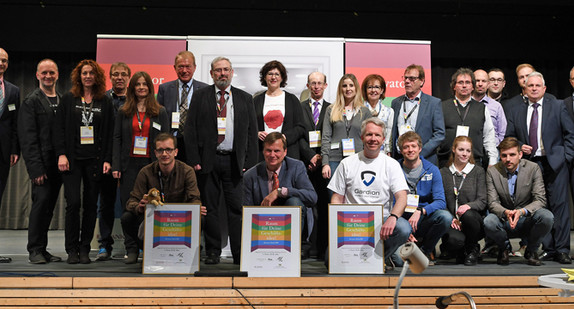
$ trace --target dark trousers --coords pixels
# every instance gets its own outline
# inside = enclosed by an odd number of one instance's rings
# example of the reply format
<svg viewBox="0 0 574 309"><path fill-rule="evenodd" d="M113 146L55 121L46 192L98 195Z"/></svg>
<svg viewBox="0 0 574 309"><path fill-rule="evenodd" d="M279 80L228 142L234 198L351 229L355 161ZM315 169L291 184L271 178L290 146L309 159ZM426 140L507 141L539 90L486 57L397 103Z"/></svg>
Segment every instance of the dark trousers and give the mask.
<svg viewBox="0 0 574 309"><path fill-rule="evenodd" d="M233 172L238 170L234 154L222 155L218 154L213 170L206 174L198 174L198 180L199 188L203 205L207 207L207 214L205 218L204 234L207 255L214 254L218 256L221 254L222 244L221 224L220 215L224 210L227 214L227 219L228 231L233 258L235 263L239 263L240 259L241 241L242 208L243 194L243 182L242 177ZM220 203L221 194L223 194L224 204Z"/></svg>
<svg viewBox="0 0 574 309"><path fill-rule="evenodd" d="M123 209L125 209L127 202L128 201L136 179L139 172L142 168L153 161L149 158L139 158L131 157L126 170L121 173L120 184L120 198Z"/></svg>
<svg viewBox="0 0 574 309"><path fill-rule="evenodd" d="M115 219L115 207L118 181L111 174L102 174L100 185L100 198L99 215L100 243L99 247L104 248L110 252L111 252L114 241L112 235L113 226Z"/></svg>
<svg viewBox="0 0 574 309"><path fill-rule="evenodd" d="M314 242L317 252L318 258L323 258L328 246L328 205L330 201L329 198L329 191L327 188L328 181L322 177L321 166L320 166L314 171L309 173L309 177L317 194L318 198L313 212L316 216L314 222L313 230L316 235Z"/></svg>
<svg viewBox="0 0 574 309"><path fill-rule="evenodd" d="M547 204L547 208L551 211L554 216L554 223L551 231L542 241L544 251L550 254L561 253L570 254L570 229L571 223L569 210L568 189L569 172L566 166L558 171L554 171L548 163L546 157L537 157L534 161L539 165L542 171L546 190Z"/></svg>
<svg viewBox="0 0 574 309"><path fill-rule="evenodd" d="M138 237L139 227L143 222L145 217L143 213L136 215L135 213L128 211L124 211L121 217L121 223L124 236L124 243L127 253L138 253L140 249L143 249L143 241Z"/></svg>
<svg viewBox="0 0 574 309"><path fill-rule="evenodd" d="M1 157L0 160L0 202L1 200L6 186L10 168L9 157L7 162L5 162Z"/></svg>
<svg viewBox="0 0 574 309"><path fill-rule="evenodd" d="M42 185L38 185L32 184L32 204L29 216L28 239L27 249L29 253L35 252L40 253L45 251L48 243L48 232L51 222L56 204L62 184L62 177L58 170L56 162L48 168L46 173L47 177Z"/></svg>
<svg viewBox="0 0 574 309"><path fill-rule="evenodd" d="M460 231L451 227L442 238L443 249L453 254L462 254L465 250L467 254L474 247L478 247L478 241L484 237L484 222L480 213L472 209L468 209L460 218L460 222L462 223L462 227Z"/></svg>
<svg viewBox="0 0 574 309"><path fill-rule="evenodd" d="M88 253L90 250L90 244L94 234L97 212L97 201L99 189L99 182L96 175L100 174L102 166L94 159L88 160L75 160L73 169L63 174L64 190L67 204L66 208L65 223L65 246L66 252L79 252ZM83 182L83 203L82 201L80 189ZM82 208L82 216L80 221L80 209Z"/></svg>

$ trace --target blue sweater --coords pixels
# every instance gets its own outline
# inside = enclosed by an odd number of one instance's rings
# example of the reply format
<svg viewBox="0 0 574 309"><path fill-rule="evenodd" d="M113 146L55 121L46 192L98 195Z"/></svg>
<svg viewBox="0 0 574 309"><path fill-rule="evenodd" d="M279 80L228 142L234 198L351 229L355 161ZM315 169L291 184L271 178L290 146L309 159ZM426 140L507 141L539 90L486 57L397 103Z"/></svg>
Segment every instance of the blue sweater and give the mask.
<svg viewBox="0 0 574 309"><path fill-rule="evenodd" d="M425 208L427 216L433 213L435 210L446 209L446 203L442 179L439 168L421 156L423 170L419 176L420 179L417 184L417 193L419 196L419 206ZM402 166L404 159L400 159L399 162Z"/></svg>

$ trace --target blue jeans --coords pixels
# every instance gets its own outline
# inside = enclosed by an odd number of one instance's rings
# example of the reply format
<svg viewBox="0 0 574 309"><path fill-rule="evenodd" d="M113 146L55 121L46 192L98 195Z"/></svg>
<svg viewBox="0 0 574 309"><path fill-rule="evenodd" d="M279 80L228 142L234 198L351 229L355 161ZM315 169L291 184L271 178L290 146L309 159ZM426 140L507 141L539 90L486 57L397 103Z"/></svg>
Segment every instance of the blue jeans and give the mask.
<svg viewBox="0 0 574 309"><path fill-rule="evenodd" d="M536 252L538 249L542 240L550 231L553 225L554 217L552 213L547 209L543 208L525 217L521 215L515 228L511 230L509 222L505 218L503 219L492 213L490 214L484 219L485 231L486 236L491 238L499 247L502 250L507 247L510 238L521 237L527 239L528 245L525 251L532 252Z"/></svg>
<svg viewBox="0 0 574 309"><path fill-rule="evenodd" d="M408 238L412 231L411 227L407 220L401 217L396 221L396 225L391 235L388 239L383 241L384 247L384 252L385 260L391 256L400 246L407 242Z"/></svg>
<svg viewBox="0 0 574 309"><path fill-rule="evenodd" d="M421 251L427 255L434 251L436 245L442 236L449 230L453 217L447 210L441 209L433 212L432 214L420 217L417 226L417 231L413 234L418 240L422 239L423 240L419 243ZM403 214L407 219L410 218L411 214Z"/></svg>
<svg viewBox="0 0 574 309"><path fill-rule="evenodd" d="M301 206L301 231L304 223L305 225L307 221L307 209L306 207L300 198L296 197L288 197L283 204L285 206Z"/></svg>

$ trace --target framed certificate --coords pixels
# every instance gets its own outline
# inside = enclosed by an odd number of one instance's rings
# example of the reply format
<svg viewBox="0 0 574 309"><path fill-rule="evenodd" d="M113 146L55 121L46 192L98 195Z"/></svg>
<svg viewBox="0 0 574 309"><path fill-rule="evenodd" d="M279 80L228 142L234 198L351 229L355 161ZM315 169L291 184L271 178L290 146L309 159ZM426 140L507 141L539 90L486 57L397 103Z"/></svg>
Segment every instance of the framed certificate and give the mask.
<svg viewBox="0 0 574 309"><path fill-rule="evenodd" d="M200 204L166 204L157 207L149 203L146 208L145 217L145 228L144 247L143 270L143 274L191 274L199 270L200 252L200 216Z"/></svg>
<svg viewBox="0 0 574 309"><path fill-rule="evenodd" d="M301 207L297 206L266 207L258 206L244 206L243 211L241 257L241 271L246 271L249 277L300 277L301 273Z"/></svg>
<svg viewBox="0 0 574 309"><path fill-rule="evenodd" d="M384 254L383 243L380 237L380 232L383 221L383 205L330 204L328 213L329 223L329 274L384 274Z"/></svg>

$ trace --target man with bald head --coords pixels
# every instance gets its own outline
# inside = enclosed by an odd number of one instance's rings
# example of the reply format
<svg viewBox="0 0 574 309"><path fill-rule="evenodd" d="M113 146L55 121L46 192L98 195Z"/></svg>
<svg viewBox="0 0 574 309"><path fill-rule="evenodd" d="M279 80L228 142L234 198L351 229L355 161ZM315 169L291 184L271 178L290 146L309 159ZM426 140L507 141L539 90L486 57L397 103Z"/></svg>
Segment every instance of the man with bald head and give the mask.
<svg viewBox="0 0 574 309"><path fill-rule="evenodd" d="M20 148L18 143L17 128L17 113L19 109L20 99L20 92L18 87L7 81L4 77L5 73L8 68L9 61L8 54L4 49L0 48L0 136L3 136L0 140L0 201L1 201L8 177L10 167L16 164L19 158ZM5 257L0 257L0 263L8 263L12 259Z"/></svg>
<svg viewBox="0 0 574 309"><path fill-rule="evenodd" d="M473 99L480 103L484 103L488 109L491 117L495 132L496 140L496 146L504 139L507 123L503 108L501 104L487 95L488 90L490 85L489 76L487 72L481 69L478 70L474 71L474 76L476 81L476 85L472 93Z"/></svg>
<svg viewBox="0 0 574 309"><path fill-rule="evenodd" d="M29 217L28 238L27 249L29 253L29 262L33 264L44 264L48 262L59 262L62 258L49 254L46 249L48 242L48 232L51 221L62 183L62 179L57 166L58 159L53 150L51 129L55 119L55 113L61 96L56 89L56 84L59 76L57 64L52 59L45 59L38 62L36 77L39 82L39 87L27 96L23 102L19 114L19 125L18 130L22 152L28 173L32 183L32 206Z"/></svg>

